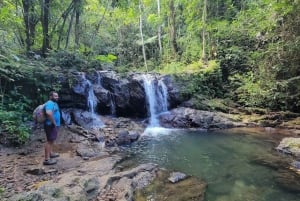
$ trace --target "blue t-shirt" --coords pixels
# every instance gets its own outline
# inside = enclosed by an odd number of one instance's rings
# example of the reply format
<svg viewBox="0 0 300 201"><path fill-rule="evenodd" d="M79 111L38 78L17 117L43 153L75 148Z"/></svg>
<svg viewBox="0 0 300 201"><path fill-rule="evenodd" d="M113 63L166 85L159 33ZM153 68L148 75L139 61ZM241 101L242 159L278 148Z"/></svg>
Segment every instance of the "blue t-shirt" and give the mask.
<svg viewBox="0 0 300 201"><path fill-rule="evenodd" d="M60 126L60 113L59 108L57 103L51 100L50 100L46 102L45 105L45 110L48 111L46 110L51 110L53 114L54 119L56 123L56 126ZM45 122L47 125L51 125L51 121L47 118Z"/></svg>

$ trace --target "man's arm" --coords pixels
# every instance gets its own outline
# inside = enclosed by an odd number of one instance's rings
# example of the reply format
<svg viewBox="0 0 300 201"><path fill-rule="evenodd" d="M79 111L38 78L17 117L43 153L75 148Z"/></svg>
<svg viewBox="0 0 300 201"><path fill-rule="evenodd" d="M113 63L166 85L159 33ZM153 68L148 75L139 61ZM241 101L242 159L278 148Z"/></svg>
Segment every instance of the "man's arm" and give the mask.
<svg viewBox="0 0 300 201"><path fill-rule="evenodd" d="M53 115L53 111L51 110L46 110L46 114L48 118L55 127L56 127L56 123Z"/></svg>

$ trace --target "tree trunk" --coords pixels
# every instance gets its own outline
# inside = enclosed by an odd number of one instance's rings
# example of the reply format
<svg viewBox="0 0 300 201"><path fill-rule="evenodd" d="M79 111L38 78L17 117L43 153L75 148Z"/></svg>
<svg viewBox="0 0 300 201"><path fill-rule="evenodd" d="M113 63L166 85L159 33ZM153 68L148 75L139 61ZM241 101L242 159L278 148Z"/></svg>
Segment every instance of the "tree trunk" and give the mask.
<svg viewBox="0 0 300 201"><path fill-rule="evenodd" d="M68 29L66 41L65 46L65 48L66 50L69 44L70 33L71 33L73 21L75 13L75 8L74 8L72 13Z"/></svg>
<svg viewBox="0 0 300 201"><path fill-rule="evenodd" d="M146 56L144 43L143 32L142 25L143 27L142 20L142 4L141 0L139 2L140 19L139 28L140 28L140 32L142 43L142 49L144 61L144 63L147 73L148 71Z"/></svg>
<svg viewBox="0 0 300 201"><path fill-rule="evenodd" d="M107 3L103 14L101 18L97 24L95 30L94 34L93 34L91 39L92 43L91 46L93 50L94 45L95 47L95 43L94 41L96 36L99 31L101 25L104 19L106 13L108 9L110 1L108 0L107 1Z"/></svg>
<svg viewBox="0 0 300 201"><path fill-rule="evenodd" d="M204 0L203 10L202 17L203 28L202 31L202 60L205 61L207 60L206 55L205 47L206 45L206 37L205 39L206 32L206 26L207 10L207 0Z"/></svg>
<svg viewBox="0 0 300 201"><path fill-rule="evenodd" d="M81 0L76 0L74 8L75 14L75 48L76 50L79 46L80 28L80 17L81 5L82 7L81 3Z"/></svg>
<svg viewBox="0 0 300 201"><path fill-rule="evenodd" d="M25 42L26 44L26 48L27 52L31 50L32 45L34 44L35 34L35 28L39 20L39 18L36 14L34 10L34 2L31 0L22 0L23 8L23 18L25 26L25 30L26 38Z"/></svg>
<svg viewBox="0 0 300 201"><path fill-rule="evenodd" d="M43 34L43 38L42 53L44 57L48 49L50 49L49 34L49 30L48 32L49 26L49 16L50 4L50 0L44 0L42 4L42 22Z"/></svg>
<svg viewBox="0 0 300 201"><path fill-rule="evenodd" d="M174 4L174 0L170 0L169 6L170 12L169 22L170 26L169 30L170 32L171 48L172 46L173 55L176 57L178 50L177 40L176 37L176 25L175 21L176 23L175 17L176 17Z"/></svg>
<svg viewBox="0 0 300 201"><path fill-rule="evenodd" d="M161 34L161 24L159 24L158 27L158 40L159 48L160 58L162 55L162 49ZM160 0L157 0L157 6L158 16L160 19Z"/></svg>
<svg viewBox="0 0 300 201"><path fill-rule="evenodd" d="M62 38L63 31L66 21L67 18L70 12L72 11L73 5L74 2L72 1L69 6L62 15L63 20L64 18L62 26L60 28L58 41L57 45L57 49L60 49L60 46Z"/></svg>

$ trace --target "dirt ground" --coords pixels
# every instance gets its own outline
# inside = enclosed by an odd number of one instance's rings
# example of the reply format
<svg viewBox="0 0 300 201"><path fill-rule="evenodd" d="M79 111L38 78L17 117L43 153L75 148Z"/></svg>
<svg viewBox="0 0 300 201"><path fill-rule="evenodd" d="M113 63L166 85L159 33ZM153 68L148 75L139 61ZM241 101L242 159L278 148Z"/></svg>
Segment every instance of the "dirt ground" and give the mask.
<svg viewBox="0 0 300 201"><path fill-rule="evenodd" d="M41 128L34 131L29 142L21 148L14 148L0 147L0 184L1 196L7 198L16 193L24 191L28 191L36 188L39 183L45 181L53 179L64 172L80 166L80 164L84 162L82 158L76 154L76 150L77 144L71 142L74 136L67 128L61 127L57 141L54 147L54 151L59 153L58 164L51 166L43 166L44 156L45 133Z"/></svg>

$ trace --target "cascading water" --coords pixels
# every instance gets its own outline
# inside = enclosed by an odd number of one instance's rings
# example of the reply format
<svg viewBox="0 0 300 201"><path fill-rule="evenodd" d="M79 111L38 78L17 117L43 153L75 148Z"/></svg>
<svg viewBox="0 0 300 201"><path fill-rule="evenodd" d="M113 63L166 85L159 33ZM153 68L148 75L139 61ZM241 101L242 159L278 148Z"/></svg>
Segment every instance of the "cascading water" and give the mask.
<svg viewBox="0 0 300 201"><path fill-rule="evenodd" d="M161 112L165 112L168 111L168 91L166 86L162 80L159 80L158 85L159 89L161 92L160 94L159 92L160 98L161 101L162 99L161 103L162 109L161 107Z"/></svg>
<svg viewBox="0 0 300 201"><path fill-rule="evenodd" d="M93 86L91 82L88 79L87 82L87 87L88 91L87 96L87 105L90 113L91 112L93 114L95 113L95 109L97 105L98 101L95 95L93 90Z"/></svg>
<svg viewBox="0 0 300 201"><path fill-rule="evenodd" d="M110 109L111 115L115 115L116 114L116 110L115 107L116 109L114 97L112 93L110 93L111 102L111 106Z"/></svg>
<svg viewBox="0 0 300 201"><path fill-rule="evenodd" d="M74 87L74 91L78 93L86 96L87 104L88 109L91 114L92 126L90 127L95 128L99 128L104 126L104 125L100 118L96 115L95 110L97 106L98 100L94 93L93 86L91 82L87 79L86 78L84 73L80 73L79 76L79 83L78 85Z"/></svg>
<svg viewBox="0 0 300 201"><path fill-rule="evenodd" d="M168 104L167 99L168 97L167 88L164 83L160 80L158 82L157 78L151 75L144 75L143 78L144 87L146 95L147 100L148 110L150 117L149 127L159 127L159 122L157 118L160 113L165 112L168 110Z"/></svg>

